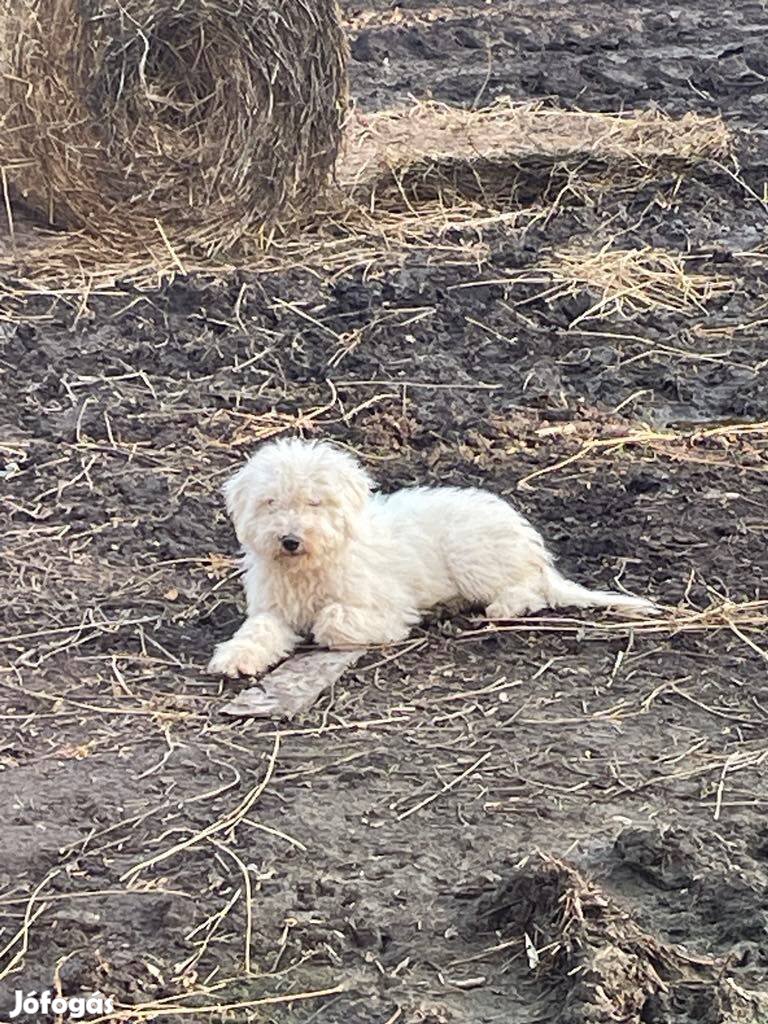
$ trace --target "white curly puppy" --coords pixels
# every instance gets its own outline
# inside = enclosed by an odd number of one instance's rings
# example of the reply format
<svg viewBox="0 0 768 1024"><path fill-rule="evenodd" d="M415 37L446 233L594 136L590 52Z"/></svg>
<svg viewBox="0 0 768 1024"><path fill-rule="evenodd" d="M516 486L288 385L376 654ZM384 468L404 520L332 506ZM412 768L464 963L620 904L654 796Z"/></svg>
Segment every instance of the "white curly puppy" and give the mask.
<svg viewBox="0 0 768 1024"><path fill-rule="evenodd" d="M380 644L404 639L425 610L451 600L485 607L489 619L508 619L552 606L600 606L652 613L656 607L645 599L586 589L558 573L539 533L503 499L478 489L414 487L387 495L373 494L371 478L349 454L327 443L288 439L266 444L224 487L227 507L244 550L244 586L247 598L247 619L231 639L217 646L208 670L233 677L261 673L290 653L303 634L311 633L319 644L332 647Z"/></svg>

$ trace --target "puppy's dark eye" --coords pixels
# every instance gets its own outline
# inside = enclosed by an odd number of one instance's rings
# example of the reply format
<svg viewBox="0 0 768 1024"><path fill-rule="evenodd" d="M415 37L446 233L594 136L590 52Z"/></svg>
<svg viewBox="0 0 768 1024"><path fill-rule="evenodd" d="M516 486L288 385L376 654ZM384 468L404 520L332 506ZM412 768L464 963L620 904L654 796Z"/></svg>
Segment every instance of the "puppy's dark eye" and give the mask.
<svg viewBox="0 0 768 1024"><path fill-rule="evenodd" d="M275 503L275 499L271 498L267 498L263 500L262 504L265 506L273 506Z"/></svg>

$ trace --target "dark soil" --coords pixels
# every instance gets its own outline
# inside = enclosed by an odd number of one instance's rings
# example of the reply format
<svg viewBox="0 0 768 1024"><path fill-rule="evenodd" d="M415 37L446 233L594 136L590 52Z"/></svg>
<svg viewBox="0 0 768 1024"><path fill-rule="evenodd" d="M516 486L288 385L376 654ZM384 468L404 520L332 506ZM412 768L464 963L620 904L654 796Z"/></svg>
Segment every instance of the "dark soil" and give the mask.
<svg viewBox="0 0 768 1024"><path fill-rule="evenodd" d="M711 166L566 210L522 233L490 233L490 262L482 268L441 263L425 248L397 269L325 280L302 270L271 278L177 282L160 293L91 298L29 299L23 323L0 323L0 409L6 509L0 676L0 1021L18 989L102 990L127 1005L169 999L163 1020L219 1020L210 1008L182 1016L173 1004L213 1007L277 997L271 1005L226 1011L225 1019L334 1024L528 1024L579 1020L569 991L528 966L521 917L488 915L488 902L537 850L591 877L653 942L715 962L703 987L674 1006L656 994L624 1021L724 1021L723 979L760 991L768 984L768 647L743 605L768 597L768 398L764 174L768 16L762 3L669 5L381 2L345 5L353 27L353 88L363 110L426 95L451 102L553 96L567 106L598 110L659 106L672 113L721 111L738 132L738 165ZM625 587L691 613L733 601L732 628L723 616L644 633L601 614L562 621L537 616L494 634L467 617L432 616L401 650L371 653L302 719L290 723L230 722L218 710L232 689L203 673L211 650L240 620L235 543L219 494L220 483L263 436L296 430L337 439L357 452L386 489L415 482L483 485L511 498L542 529L565 571L586 584ZM700 257L693 269L732 277L734 291L690 315L657 310L629 318L613 312L569 328L595 297L545 300L541 286L490 283L571 242L607 237L626 247L650 245ZM267 778L265 789L241 824L200 837ZM125 877L132 868L196 836L189 847ZM611 441L576 457L587 440ZM309 1000L303 992L344 989Z"/></svg>

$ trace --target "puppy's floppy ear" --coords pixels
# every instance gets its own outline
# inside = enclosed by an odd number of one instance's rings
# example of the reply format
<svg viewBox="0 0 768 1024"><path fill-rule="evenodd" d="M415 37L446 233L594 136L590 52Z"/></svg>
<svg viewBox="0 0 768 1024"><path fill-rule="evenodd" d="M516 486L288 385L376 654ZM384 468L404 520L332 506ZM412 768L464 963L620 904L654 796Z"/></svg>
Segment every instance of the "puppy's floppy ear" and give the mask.
<svg viewBox="0 0 768 1024"><path fill-rule="evenodd" d="M353 458L348 458L345 470L334 483L334 487L345 506L355 513L359 513L364 507L374 486L374 482L365 470Z"/></svg>
<svg viewBox="0 0 768 1024"><path fill-rule="evenodd" d="M233 523L238 540L242 541L241 528L247 507L250 486L249 475L249 467L246 463L235 475L225 482L222 488L227 511Z"/></svg>

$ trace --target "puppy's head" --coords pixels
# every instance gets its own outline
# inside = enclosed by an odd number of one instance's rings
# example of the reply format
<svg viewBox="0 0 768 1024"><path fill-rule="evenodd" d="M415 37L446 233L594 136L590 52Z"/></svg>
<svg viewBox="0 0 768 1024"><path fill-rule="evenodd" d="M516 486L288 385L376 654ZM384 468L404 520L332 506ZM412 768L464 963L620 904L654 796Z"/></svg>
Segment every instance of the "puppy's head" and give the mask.
<svg viewBox="0 0 768 1024"><path fill-rule="evenodd" d="M368 499L372 484L368 475L349 454L327 443L302 441L298 439L284 439L264 445L224 487L227 508L241 543L264 558L278 560L287 567L300 566L310 561L321 562L340 549L354 533L356 525Z"/></svg>

